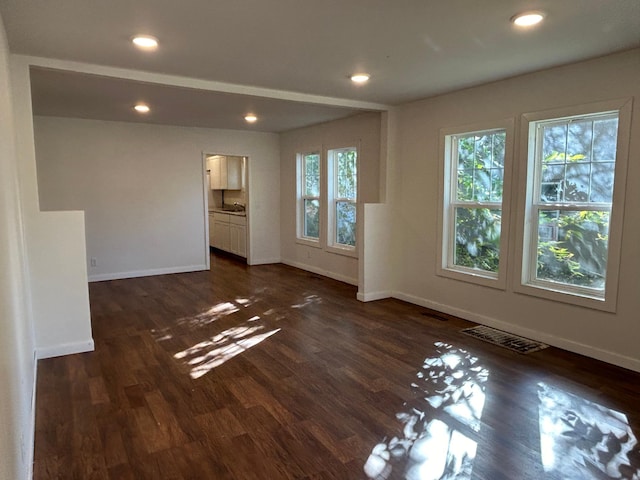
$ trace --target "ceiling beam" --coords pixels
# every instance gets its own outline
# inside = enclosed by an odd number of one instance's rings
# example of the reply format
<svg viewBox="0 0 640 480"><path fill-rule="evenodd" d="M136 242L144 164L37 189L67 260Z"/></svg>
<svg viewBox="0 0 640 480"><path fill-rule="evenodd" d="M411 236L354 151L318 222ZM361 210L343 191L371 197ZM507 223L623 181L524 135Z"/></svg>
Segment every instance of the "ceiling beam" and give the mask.
<svg viewBox="0 0 640 480"><path fill-rule="evenodd" d="M391 106L383 104L295 92L221 82L180 76L121 68L71 61L23 55L13 55L22 59L31 66L95 75L170 86L241 95L245 95L327 106L351 108L374 111L387 111Z"/></svg>

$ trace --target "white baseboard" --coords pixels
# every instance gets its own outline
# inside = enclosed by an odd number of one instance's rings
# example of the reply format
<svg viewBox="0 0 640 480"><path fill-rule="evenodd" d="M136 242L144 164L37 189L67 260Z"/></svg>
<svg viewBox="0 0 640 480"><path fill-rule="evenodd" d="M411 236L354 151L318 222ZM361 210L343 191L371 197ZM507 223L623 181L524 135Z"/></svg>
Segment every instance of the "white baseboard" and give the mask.
<svg viewBox="0 0 640 480"><path fill-rule="evenodd" d="M251 265L261 265L270 264L281 263L281 262L280 258L266 258L264 259L253 260L248 264Z"/></svg>
<svg viewBox="0 0 640 480"><path fill-rule="evenodd" d="M85 341L42 347L36 349L36 354L38 359L42 359L67 355L92 351L96 348L95 347L93 339L90 339Z"/></svg>
<svg viewBox="0 0 640 480"><path fill-rule="evenodd" d="M316 267L297 262L286 260L282 260L281 263L297 268L314 273L324 276L346 283L357 286L358 282L357 278L352 278L333 272Z"/></svg>
<svg viewBox="0 0 640 480"><path fill-rule="evenodd" d="M207 270L209 269L206 264L200 264L198 265L183 266L177 267L172 267L153 269L102 274L88 275L88 282L93 282L131 278L160 275L168 274L183 273Z"/></svg>
<svg viewBox="0 0 640 480"><path fill-rule="evenodd" d="M366 302L378 300L392 297L392 293L388 291L383 291L379 292L373 292L363 293L357 292L357 299L362 302Z"/></svg>
<svg viewBox="0 0 640 480"><path fill-rule="evenodd" d="M392 296L395 298L471 321L517 335L535 340L569 351L583 355L634 371L640 372L640 360L613 352L577 342L564 338L511 324L466 310L443 304L400 292L393 292Z"/></svg>

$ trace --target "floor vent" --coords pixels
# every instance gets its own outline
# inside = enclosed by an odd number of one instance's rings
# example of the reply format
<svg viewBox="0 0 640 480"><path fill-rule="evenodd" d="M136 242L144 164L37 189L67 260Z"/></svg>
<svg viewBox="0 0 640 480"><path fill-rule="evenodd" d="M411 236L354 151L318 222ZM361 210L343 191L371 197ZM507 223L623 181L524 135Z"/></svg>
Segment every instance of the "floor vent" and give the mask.
<svg viewBox="0 0 640 480"><path fill-rule="evenodd" d="M470 328L463 329L462 333L522 354L527 354L547 348L548 345L515 335L485 326L478 326Z"/></svg>

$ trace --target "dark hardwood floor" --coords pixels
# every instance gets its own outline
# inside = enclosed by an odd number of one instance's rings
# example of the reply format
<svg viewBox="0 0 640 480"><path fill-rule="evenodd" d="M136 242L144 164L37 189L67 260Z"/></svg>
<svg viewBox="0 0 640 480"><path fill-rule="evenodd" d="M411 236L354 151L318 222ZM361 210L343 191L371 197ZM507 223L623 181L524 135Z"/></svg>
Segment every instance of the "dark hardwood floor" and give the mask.
<svg viewBox="0 0 640 480"><path fill-rule="evenodd" d="M212 271L92 283L90 293L95 352L39 361L36 407L35 479L405 479L638 479L640 475L640 374L553 348L523 356L459 333L471 323L392 299L368 303L357 302L355 287L282 265L248 267L227 257L212 256Z"/></svg>

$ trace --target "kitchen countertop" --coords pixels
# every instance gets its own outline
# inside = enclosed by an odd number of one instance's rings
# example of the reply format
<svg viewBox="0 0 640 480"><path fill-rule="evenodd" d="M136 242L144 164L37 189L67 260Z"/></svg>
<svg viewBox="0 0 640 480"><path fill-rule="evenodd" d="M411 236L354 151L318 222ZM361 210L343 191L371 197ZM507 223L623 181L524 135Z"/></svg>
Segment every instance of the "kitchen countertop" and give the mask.
<svg viewBox="0 0 640 480"><path fill-rule="evenodd" d="M232 211L214 208L213 209L209 209L209 213L220 213L232 215L237 216L246 216L246 211Z"/></svg>

